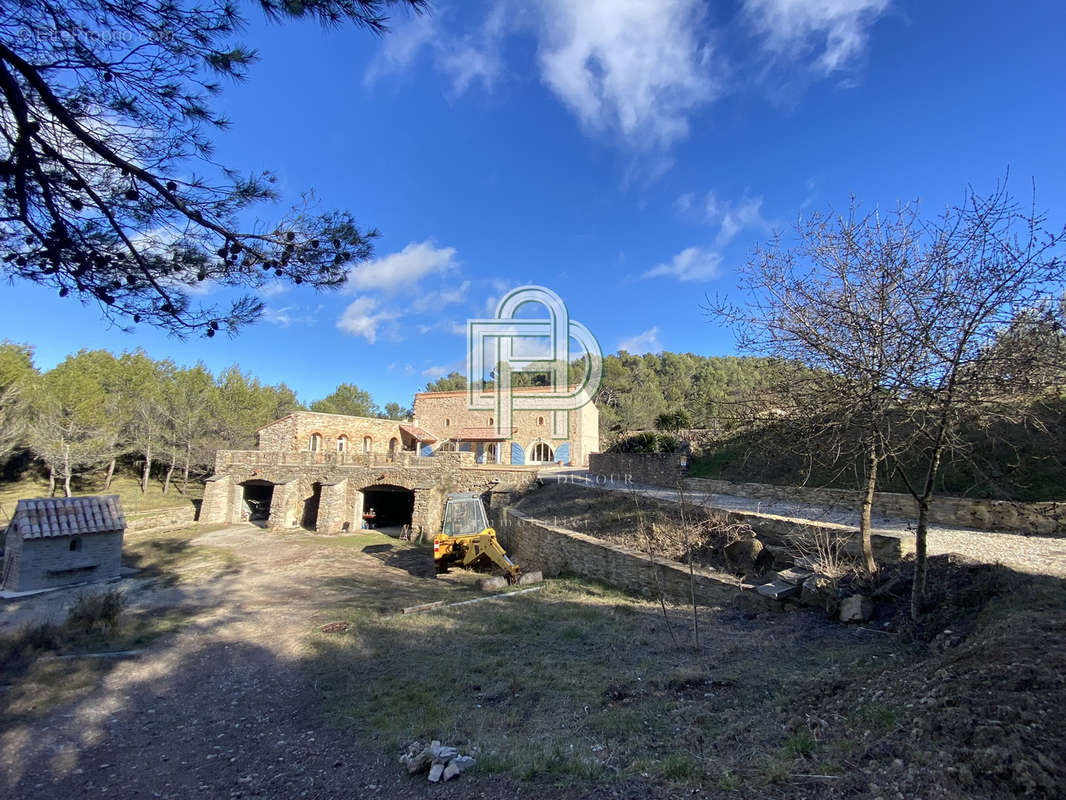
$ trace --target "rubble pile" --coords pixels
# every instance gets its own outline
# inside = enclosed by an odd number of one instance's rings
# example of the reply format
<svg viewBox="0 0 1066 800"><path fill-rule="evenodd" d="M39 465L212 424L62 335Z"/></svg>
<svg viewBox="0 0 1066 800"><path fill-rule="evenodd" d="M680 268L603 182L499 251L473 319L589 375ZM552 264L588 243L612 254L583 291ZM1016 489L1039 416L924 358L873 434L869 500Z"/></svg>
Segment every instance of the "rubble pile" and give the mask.
<svg viewBox="0 0 1066 800"><path fill-rule="evenodd" d="M457 748L443 745L439 740L433 740L428 746L417 741L413 742L400 757L400 762L407 767L409 774L413 775L428 770L428 781L433 782L448 781L475 765L475 759L469 756L460 754Z"/></svg>

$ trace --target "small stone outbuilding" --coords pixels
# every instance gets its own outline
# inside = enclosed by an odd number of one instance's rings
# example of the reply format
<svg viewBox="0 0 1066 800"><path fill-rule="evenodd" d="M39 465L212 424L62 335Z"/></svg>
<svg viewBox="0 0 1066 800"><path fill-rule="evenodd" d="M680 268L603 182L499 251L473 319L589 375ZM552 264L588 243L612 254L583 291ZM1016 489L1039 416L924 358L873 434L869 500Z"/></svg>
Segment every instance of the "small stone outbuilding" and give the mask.
<svg viewBox="0 0 1066 800"><path fill-rule="evenodd" d="M32 591L86 582L112 579L119 577L123 537L126 524L118 494L86 497L28 499L19 501L6 533L1 590L12 592Z"/></svg>

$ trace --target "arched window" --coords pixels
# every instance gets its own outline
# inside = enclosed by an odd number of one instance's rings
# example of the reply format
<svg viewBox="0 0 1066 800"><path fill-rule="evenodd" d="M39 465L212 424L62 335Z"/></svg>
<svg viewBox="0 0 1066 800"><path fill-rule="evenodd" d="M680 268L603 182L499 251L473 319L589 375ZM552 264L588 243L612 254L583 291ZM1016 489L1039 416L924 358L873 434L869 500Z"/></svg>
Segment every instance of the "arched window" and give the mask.
<svg viewBox="0 0 1066 800"><path fill-rule="evenodd" d="M74 536L71 540L69 544L69 550L73 552L80 551L82 548L82 542L80 537Z"/></svg>
<svg viewBox="0 0 1066 800"><path fill-rule="evenodd" d="M398 446L398 440L394 437L389 440L389 454L390 458L395 457Z"/></svg>
<svg viewBox="0 0 1066 800"><path fill-rule="evenodd" d="M493 426L494 424L494 418L490 416L488 422L489 426Z"/></svg>
<svg viewBox="0 0 1066 800"><path fill-rule="evenodd" d="M450 420L449 418L445 418L444 423L446 427L450 426Z"/></svg>
<svg viewBox="0 0 1066 800"><path fill-rule="evenodd" d="M312 452L318 452L321 450L322 440L322 436L318 433L312 433L309 438L308 449Z"/></svg>
<svg viewBox="0 0 1066 800"><path fill-rule="evenodd" d="M538 417L538 421L537 424L539 425L543 425L544 423L544 417Z"/></svg>
<svg viewBox="0 0 1066 800"><path fill-rule="evenodd" d="M372 438L369 436L364 436L362 440L362 449L363 453L370 453L372 445Z"/></svg>
<svg viewBox="0 0 1066 800"><path fill-rule="evenodd" d="M530 459L531 462L549 463L553 460L553 453L551 448L546 442L537 442L532 449Z"/></svg>
<svg viewBox="0 0 1066 800"><path fill-rule="evenodd" d="M348 438L346 435L342 435L337 438L336 443L336 451L339 453L346 453L348 449Z"/></svg>
<svg viewBox="0 0 1066 800"><path fill-rule="evenodd" d="M457 449L455 442L448 440L444 442L437 448L438 452L455 452Z"/></svg>

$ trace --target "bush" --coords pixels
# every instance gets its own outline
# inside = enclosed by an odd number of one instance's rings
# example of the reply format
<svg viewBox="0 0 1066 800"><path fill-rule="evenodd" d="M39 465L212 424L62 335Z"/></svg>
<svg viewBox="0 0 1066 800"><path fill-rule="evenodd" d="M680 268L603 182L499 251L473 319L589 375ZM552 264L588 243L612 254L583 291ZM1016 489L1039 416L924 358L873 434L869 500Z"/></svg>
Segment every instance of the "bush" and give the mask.
<svg viewBox="0 0 1066 800"><path fill-rule="evenodd" d="M24 668L36 658L39 653L59 650L63 640L61 629L49 622L24 626L12 634L0 637L0 669L8 675Z"/></svg>
<svg viewBox="0 0 1066 800"><path fill-rule="evenodd" d="M69 629L81 633L91 633L95 631L112 632L117 626L119 617L126 603L125 596L117 589L111 589L99 594L82 593L78 595L68 612L66 624Z"/></svg>
<svg viewBox="0 0 1066 800"><path fill-rule="evenodd" d="M610 448L606 452L639 453L647 454L658 453L672 453L676 451L679 445L679 439L671 434L646 431L623 438Z"/></svg>

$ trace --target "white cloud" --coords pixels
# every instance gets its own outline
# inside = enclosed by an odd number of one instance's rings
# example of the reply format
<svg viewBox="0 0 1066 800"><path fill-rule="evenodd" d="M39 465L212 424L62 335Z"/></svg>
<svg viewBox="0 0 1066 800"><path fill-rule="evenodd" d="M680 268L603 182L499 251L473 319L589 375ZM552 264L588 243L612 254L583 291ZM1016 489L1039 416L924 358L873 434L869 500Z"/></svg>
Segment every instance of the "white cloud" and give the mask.
<svg viewBox="0 0 1066 800"><path fill-rule="evenodd" d="M471 281L463 281L460 285L451 289L444 289L428 292L420 295L413 301L412 306L416 312L423 312L442 309L450 305L461 303L468 299Z"/></svg>
<svg viewBox="0 0 1066 800"><path fill-rule="evenodd" d="M844 68L853 60L862 55L867 46L869 30L889 5L889 0L744 0L742 13L763 39L763 48L775 56L788 60L800 60L816 53L815 68L825 75Z"/></svg>
<svg viewBox="0 0 1066 800"><path fill-rule="evenodd" d="M312 326L317 320L317 316L311 311L310 307L288 306L278 308L265 306L261 319L266 322L285 328L295 324Z"/></svg>
<svg viewBox="0 0 1066 800"><path fill-rule="evenodd" d="M683 282L702 281L710 280L718 276L720 272L719 268L722 260L721 254L714 250L697 246L693 246L685 249L673 257L670 263L660 263L643 274L644 278L665 277L674 277Z"/></svg>
<svg viewBox="0 0 1066 800"><path fill-rule="evenodd" d="M348 290L381 290L387 292L394 292L400 289L412 289L419 280L434 273L445 273L457 266L455 248L435 248L429 240L419 243L410 243L403 250L355 267L348 273L347 286Z"/></svg>
<svg viewBox="0 0 1066 800"><path fill-rule="evenodd" d="M275 297L288 291L289 287L279 282L272 282L263 285L258 288L257 291L259 295L265 298Z"/></svg>
<svg viewBox="0 0 1066 800"><path fill-rule="evenodd" d="M659 338L660 330L656 325L634 336L620 341L618 345L618 350L637 355L661 352L664 348Z"/></svg>
<svg viewBox="0 0 1066 800"><path fill-rule="evenodd" d="M688 115L698 107L716 99L723 91L712 67L713 53L709 42L700 38L703 5L696 0L581 0L540 0L541 29L539 56L543 81L577 116L585 129L596 133L617 131L628 143L642 149L668 145L689 135Z"/></svg>
<svg viewBox="0 0 1066 800"><path fill-rule="evenodd" d="M761 211L763 200L761 196L753 198L746 197L735 207L730 203L718 201L714 196L713 192L709 192L707 204L707 222L718 223L719 229L715 241L715 248L723 248L733 241L742 230L750 229L767 231L771 225L763 218Z"/></svg>
<svg viewBox="0 0 1066 800"><path fill-rule="evenodd" d="M424 49L431 50L437 68L451 77L453 93L460 95L478 81L487 90L491 90L503 73L503 61L500 51L500 41L506 30L505 8L501 5L494 8L479 29L472 34L452 36L444 28L443 23L447 16L446 11L439 10L432 14L422 15L395 29L385 38L382 48L370 64L364 76L364 85L371 85L385 76L400 73L410 68Z"/></svg>
<svg viewBox="0 0 1066 800"><path fill-rule="evenodd" d="M425 14L414 17L405 24L395 26L383 40L383 45L370 64L364 77L364 84L370 85L384 76L404 71L412 65L423 48L431 44L435 37L440 35L439 16L434 14Z"/></svg>
<svg viewBox="0 0 1066 800"><path fill-rule="evenodd" d="M369 343L374 343L376 339L378 330L382 323L395 318L400 314L378 309L378 301L373 298L364 296L356 299L347 307L336 323L338 329L356 336L363 336Z"/></svg>

